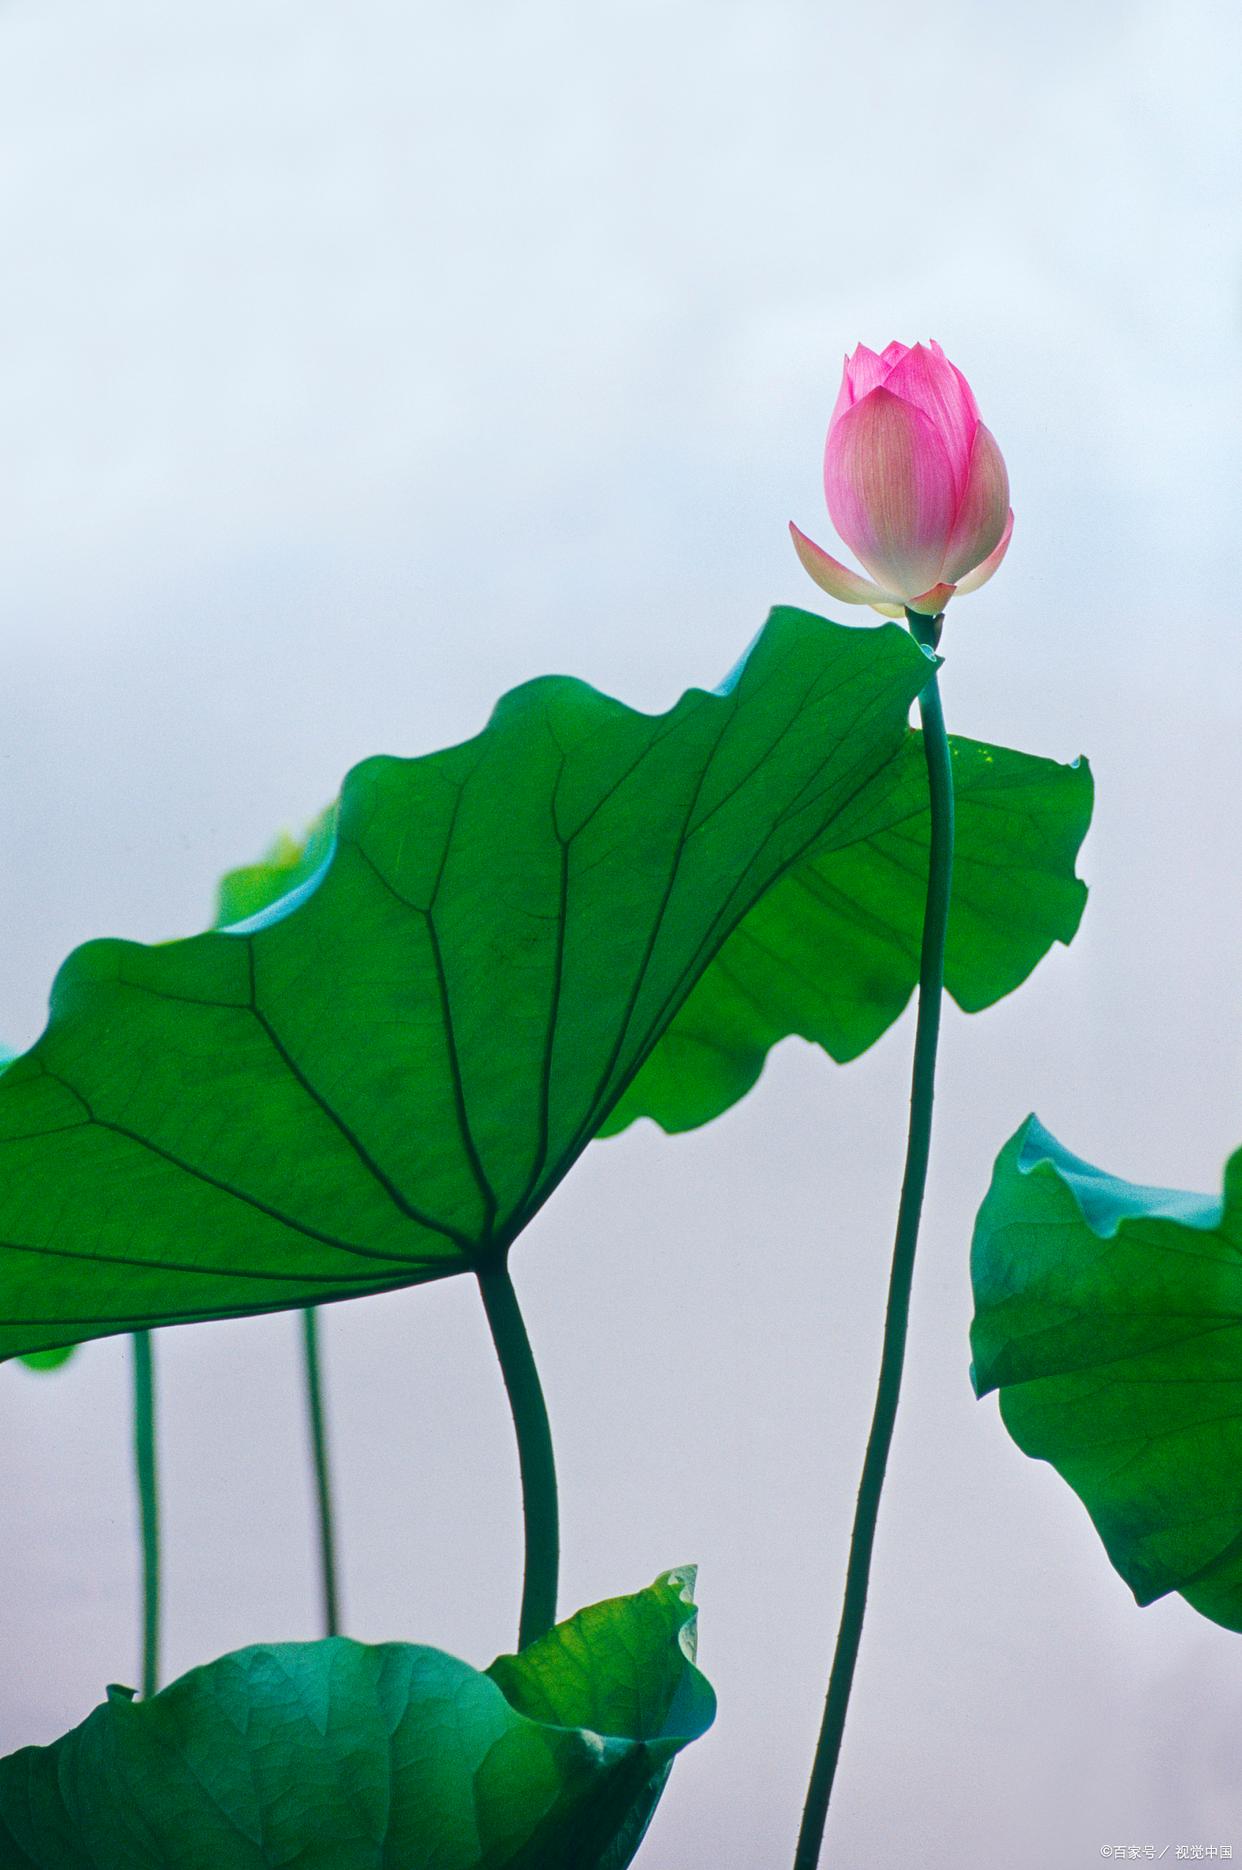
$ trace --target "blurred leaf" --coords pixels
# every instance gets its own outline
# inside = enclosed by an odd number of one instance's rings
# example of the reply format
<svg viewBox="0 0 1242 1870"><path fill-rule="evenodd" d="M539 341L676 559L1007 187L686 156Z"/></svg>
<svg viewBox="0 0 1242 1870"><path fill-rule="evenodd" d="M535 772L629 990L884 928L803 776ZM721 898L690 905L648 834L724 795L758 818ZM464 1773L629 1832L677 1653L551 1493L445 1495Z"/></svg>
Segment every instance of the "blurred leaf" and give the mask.
<svg viewBox="0 0 1242 1870"><path fill-rule="evenodd" d="M372 759L346 780L330 854L288 895L231 929L154 947L105 940L76 951L57 977L48 1031L0 1080L0 1355L27 1352L113 1331L317 1303L472 1270L515 1238L600 1128L722 943L772 883L832 829L848 845L883 823L901 774L908 706L927 676L927 659L903 629L848 630L801 612L778 611L722 691L690 691L666 716L644 716L566 677L532 682L508 695L474 741L416 760Z"/></svg>
<svg viewBox="0 0 1242 1870"><path fill-rule="evenodd" d="M398 1644L370 1647L345 1639L249 1648L193 1671L147 1702L118 1689L77 1729L49 1748L27 1748L0 1763L0 1861L9 1870L248 1870L295 1864L303 1870L582 1870L625 1870L650 1812L652 1779L665 1776L675 1754L712 1724L715 1697L692 1661L692 1572L673 1572L642 1593L595 1607L485 1674L435 1649ZM524 1705L531 1698L554 1705L565 1717L550 1719ZM579 1706L613 1723L589 1726L573 1714Z"/></svg>
<svg viewBox="0 0 1242 1870"><path fill-rule="evenodd" d="M336 809L331 807L324 811L300 840L283 832L260 862L235 869L224 876L218 887L214 927L222 928L256 915L313 878L331 854L335 828Z"/></svg>
<svg viewBox="0 0 1242 1870"><path fill-rule="evenodd" d="M76 1346L68 1345L25 1354L16 1360L30 1369L46 1372L59 1368L73 1356Z"/></svg>
<svg viewBox="0 0 1242 1870"><path fill-rule="evenodd" d="M976 1314L972 1334L976 1393L999 1389L1003 1420L1023 1452L1050 1462L1083 1499L1113 1563L1142 1605L1177 1590L1203 1615L1242 1632L1242 1151L1228 1164L1222 1198L1140 1186L1113 1177L1070 1154L1032 1117L1002 1152L976 1226L973 1261Z"/></svg>

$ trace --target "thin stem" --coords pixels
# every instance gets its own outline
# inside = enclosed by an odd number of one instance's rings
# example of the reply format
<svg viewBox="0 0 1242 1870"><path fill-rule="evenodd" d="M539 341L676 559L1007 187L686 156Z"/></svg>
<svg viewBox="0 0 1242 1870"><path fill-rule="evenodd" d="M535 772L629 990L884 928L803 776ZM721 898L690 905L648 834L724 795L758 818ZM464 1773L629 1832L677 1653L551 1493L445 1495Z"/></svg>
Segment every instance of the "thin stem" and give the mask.
<svg viewBox="0 0 1242 1870"><path fill-rule="evenodd" d="M324 1634L330 1638L339 1632L339 1605L333 1507L316 1312L313 1307L302 1311L304 1356L308 1415L311 1437L318 1520L322 1611Z"/></svg>
<svg viewBox="0 0 1242 1870"><path fill-rule="evenodd" d="M531 1347L505 1258L501 1257L477 1271L481 1294L501 1368L516 1429L523 1498L525 1561L518 1648L523 1649L551 1629L555 1621L559 1562L558 1498L553 1449L546 1405Z"/></svg>
<svg viewBox="0 0 1242 1870"><path fill-rule="evenodd" d="M152 1697L158 1689L160 1602L159 1519L155 1439L154 1361L151 1331L143 1330L132 1334L134 1394L134 1454L140 1513L143 1613L142 1698Z"/></svg>
<svg viewBox="0 0 1242 1870"><path fill-rule="evenodd" d="M861 1637L878 1512L900 1392L915 1253L928 1165L953 853L954 802L951 761L937 681L934 673L919 699L929 785L931 825L927 890L922 940L908 1140L892 1262L877 1393L855 1510L842 1612L821 1725L793 1870L815 1870L819 1858ZM911 632L927 649L935 645L938 621L907 610Z"/></svg>

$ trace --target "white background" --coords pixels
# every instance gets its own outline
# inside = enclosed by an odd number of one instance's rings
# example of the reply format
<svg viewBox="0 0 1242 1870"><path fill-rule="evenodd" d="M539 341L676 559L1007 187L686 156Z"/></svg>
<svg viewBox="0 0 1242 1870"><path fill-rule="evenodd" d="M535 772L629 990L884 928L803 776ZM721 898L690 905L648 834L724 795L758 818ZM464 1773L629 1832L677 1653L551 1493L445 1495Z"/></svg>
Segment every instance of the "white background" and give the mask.
<svg viewBox="0 0 1242 1870"><path fill-rule="evenodd" d="M1225 3L746 0L438 5L329 0L8 0L0 9L0 598L3 614L1 1036L31 1042L59 959L90 935L163 939L208 921L216 875L310 818L360 756L422 751L477 730L498 692L533 673L563 668L647 708L724 674L774 601L819 604L787 545L790 516L831 547L817 468L843 350L935 335L967 371L1010 464L1018 529L1003 574L950 612L944 689L952 728L1065 759L1087 750L1100 785L1083 934L1006 1004L976 1019L951 1013L908 1376L831 1836L840 1868L1091 1864L1106 1842L1231 1842L1242 1856L1242 1645L1174 1600L1139 1613L1064 1484L1020 1455L967 1383L970 1225L996 1150L1032 1107L1076 1150L1138 1179L1212 1188L1242 1129L1239 837L1239 14ZM791 1041L744 1104L703 1132L672 1142L647 1125L590 1151L514 1256L558 1434L565 1523L564 1606L635 1588L672 1563L701 1562L702 1658L722 1697L716 1730L681 1762L641 1860L651 1870L768 1870L789 1860L822 1693L877 1352L912 1039L910 1018L847 1070ZM466 1280L325 1314L350 1632L431 1641L483 1663L514 1640L520 1537L511 1433L475 1293ZM90 1346L58 1377L0 1370L0 1747L53 1738L138 1665L126 1344ZM294 1317L171 1331L158 1340L167 1539L167 1675L252 1640L315 1634L315 1583Z"/></svg>

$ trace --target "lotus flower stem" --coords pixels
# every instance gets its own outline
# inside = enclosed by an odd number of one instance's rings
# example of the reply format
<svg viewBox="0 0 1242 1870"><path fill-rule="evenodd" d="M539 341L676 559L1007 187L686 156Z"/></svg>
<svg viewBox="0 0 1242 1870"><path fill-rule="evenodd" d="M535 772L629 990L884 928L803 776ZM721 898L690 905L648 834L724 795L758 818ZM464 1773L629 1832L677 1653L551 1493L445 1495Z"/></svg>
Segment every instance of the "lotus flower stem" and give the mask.
<svg viewBox="0 0 1242 1870"><path fill-rule="evenodd" d="M330 1637L339 1634L339 1600L333 1505L316 1311L313 1307L302 1311L304 1356L307 1402L316 1493L319 1539L323 1635Z"/></svg>
<svg viewBox="0 0 1242 1870"><path fill-rule="evenodd" d="M147 1329L132 1333L135 1466L139 1504L142 1559L143 1640L142 1645L142 1697L147 1699L157 1693L159 1669L160 1569L159 1516L155 1438L155 1405L152 1333Z"/></svg>
<svg viewBox="0 0 1242 1870"><path fill-rule="evenodd" d="M913 1268L928 1166L953 856L954 808L952 765L935 673L918 699L929 783L931 827L928 878L922 941L908 1141L891 1270L877 1393L855 1510L842 1612L823 1714L793 1870L814 1870L818 1864L861 1637L878 1512L898 1404L905 1350ZM926 649L933 648L938 621L907 608L910 630Z"/></svg>
<svg viewBox="0 0 1242 1870"><path fill-rule="evenodd" d="M559 1564L559 1512L554 1456L546 1405L535 1361L505 1257L498 1257L477 1269L479 1286L500 1365L516 1429L523 1500L525 1559L518 1645L521 1650L548 1632L555 1623Z"/></svg>

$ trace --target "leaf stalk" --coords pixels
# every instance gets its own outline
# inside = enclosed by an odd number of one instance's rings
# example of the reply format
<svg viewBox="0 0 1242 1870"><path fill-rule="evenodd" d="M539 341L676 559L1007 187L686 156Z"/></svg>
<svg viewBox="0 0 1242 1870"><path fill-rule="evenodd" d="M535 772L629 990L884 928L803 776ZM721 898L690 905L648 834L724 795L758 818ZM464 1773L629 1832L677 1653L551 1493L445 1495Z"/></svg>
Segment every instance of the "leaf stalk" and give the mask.
<svg viewBox="0 0 1242 1870"><path fill-rule="evenodd" d="M524 1517L524 1574L518 1643L521 1650L548 1632L555 1623L559 1564L559 1507L553 1447L546 1404L530 1342L508 1268L506 1252L477 1267L479 1287L508 1396L517 1437Z"/></svg>
<svg viewBox="0 0 1242 1870"><path fill-rule="evenodd" d="M793 1870L815 1870L820 1855L861 1638L879 1507L893 1434L903 1369L914 1263L929 1160L936 1062L943 991L945 946L950 903L954 834L954 794L951 758L936 673L918 697L930 796L930 835L928 877L921 948L917 1018L906 1156L894 1243L877 1392L855 1509L841 1617ZM940 620L906 609L911 632L926 650L935 648Z"/></svg>
<svg viewBox="0 0 1242 1870"><path fill-rule="evenodd" d="M317 1512L323 1632L328 1637L339 1635L339 1597L333 1502L324 1403L324 1395L316 1309L308 1306L302 1313L304 1362L308 1418L310 1431Z"/></svg>
<svg viewBox="0 0 1242 1870"><path fill-rule="evenodd" d="M145 1700L157 1693L159 1670L160 1606L160 1551L158 1491L155 1434L155 1391L152 1334L148 1329L132 1333L134 1453L139 1509L142 1562L142 1695Z"/></svg>

